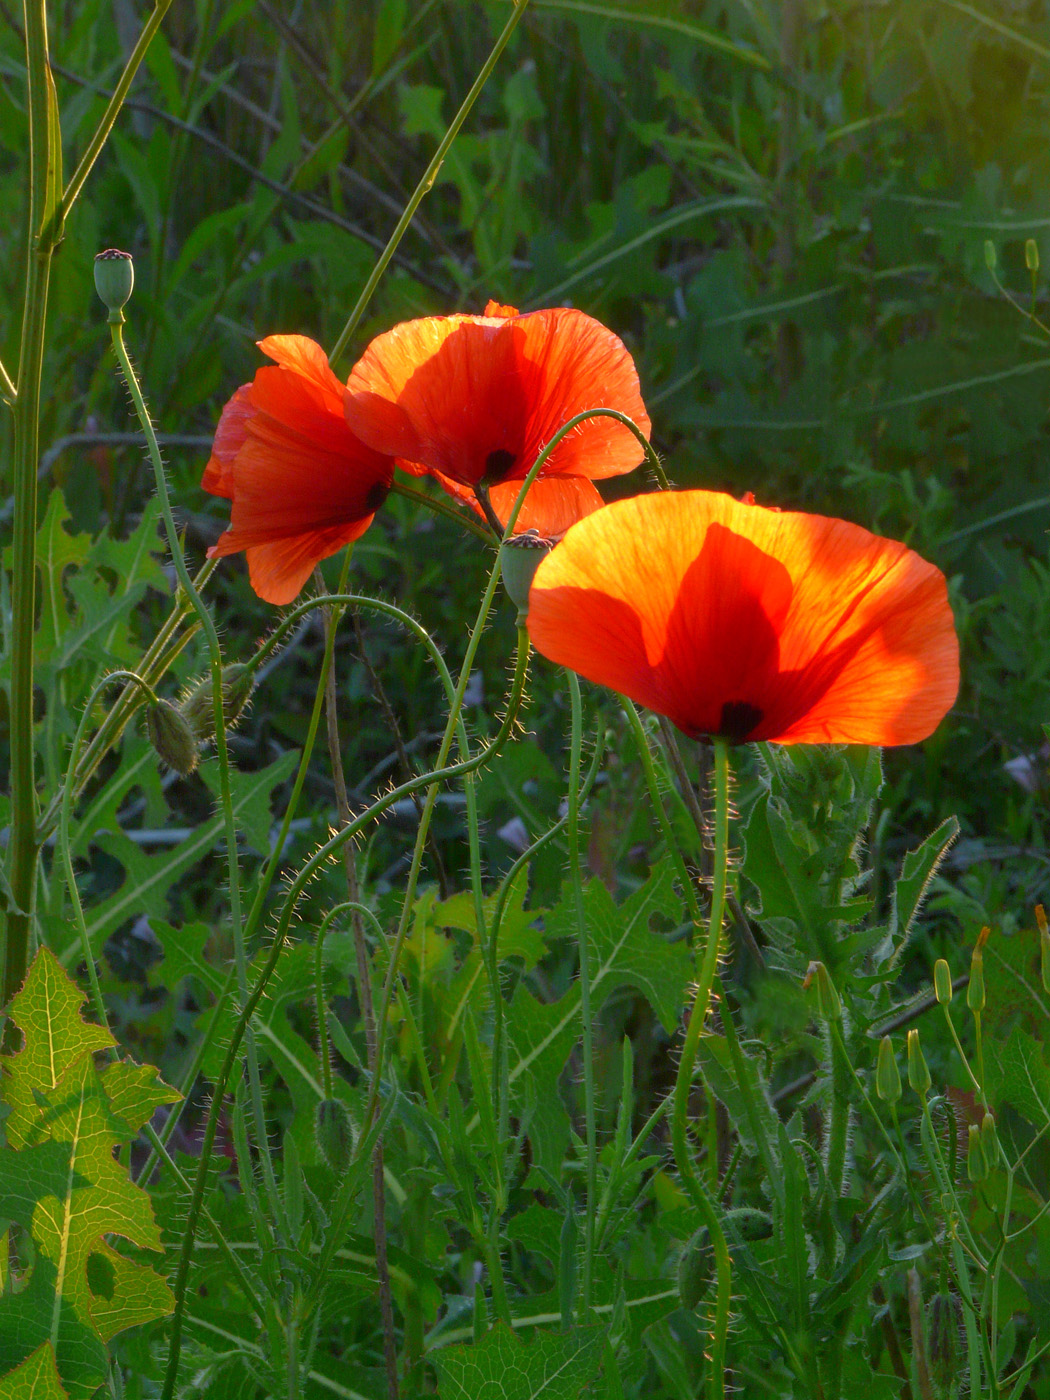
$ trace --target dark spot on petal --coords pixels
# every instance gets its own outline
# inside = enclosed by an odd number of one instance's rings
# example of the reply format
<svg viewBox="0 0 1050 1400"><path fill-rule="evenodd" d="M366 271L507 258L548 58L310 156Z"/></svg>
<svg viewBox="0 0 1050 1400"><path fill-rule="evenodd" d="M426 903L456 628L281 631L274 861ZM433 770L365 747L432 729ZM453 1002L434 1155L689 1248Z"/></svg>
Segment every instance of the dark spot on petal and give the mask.
<svg viewBox="0 0 1050 1400"><path fill-rule="evenodd" d="M719 734L735 744L743 743L762 720L763 711L746 701L729 701L724 704L722 709L719 728Z"/></svg>
<svg viewBox="0 0 1050 1400"><path fill-rule="evenodd" d="M365 499L366 513L373 513L379 509L385 501L390 491L390 485L383 481L377 481L370 487Z"/></svg>
<svg viewBox="0 0 1050 1400"><path fill-rule="evenodd" d="M484 479L489 485L501 482L514 466L517 460L516 454L506 449L496 449L487 455L485 468Z"/></svg>

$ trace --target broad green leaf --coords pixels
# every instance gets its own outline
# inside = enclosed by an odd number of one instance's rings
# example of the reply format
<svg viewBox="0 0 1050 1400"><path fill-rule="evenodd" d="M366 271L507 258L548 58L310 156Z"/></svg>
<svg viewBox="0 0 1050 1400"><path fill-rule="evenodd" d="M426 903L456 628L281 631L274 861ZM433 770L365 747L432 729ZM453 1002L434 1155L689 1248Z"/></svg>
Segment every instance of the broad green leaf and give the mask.
<svg viewBox="0 0 1050 1400"><path fill-rule="evenodd" d="M434 1360L440 1377L439 1400L549 1400L578 1400L582 1389L596 1377L601 1361L604 1332L599 1328L581 1328L567 1334L538 1334L525 1344L509 1329L501 1324L493 1328L475 1346L458 1346L436 1353Z"/></svg>
<svg viewBox="0 0 1050 1400"><path fill-rule="evenodd" d="M93 1053L114 1043L106 1030L86 1024L79 1015L85 999L46 948L39 951L22 990L12 1001L11 1016L24 1038L24 1048L5 1062L4 1094L12 1106L7 1122L9 1148L0 1157L5 1177L23 1159L27 1170L9 1208L23 1215L34 1196L28 1227L33 1243L32 1263L24 1289L0 1298L0 1372L22 1364L46 1341L55 1348L59 1374L73 1400L92 1395L105 1372L105 1343L119 1331L167 1315L174 1303L169 1287L159 1275L114 1249L106 1237L119 1235L138 1248L162 1249L149 1196L131 1182L113 1153L120 1143L129 1141L158 1106L176 1101L180 1095L161 1082L153 1068L115 1062L98 1072Z"/></svg>
<svg viewBox="0 0 1050 1400"><path fill-rule="evenodd" d="M62 1387L57 1368L53 1349L49 1341L41 1344L21 1365L0 1380L0 1400L68 1400L68 1392Z"/></svg>
<svg viewBox="0 0 1050 1400"><path fill-rule="evenodd" d="M993 1102L997 1105L1002 1102L1009 1104L1039 1129L1050 1125L1050 1071L1045 1048L1030 1034L1019 1026L1015 1026L1005 1043L997 1047L993 1055L989 1046L986 1055L990 1091Z"/></svg>
<svg viewBox="0 0 1050 1400"><path fill-rule="evenodd" d="M3 1060L2 1098L11 1108L5 1127L9 1144L16 1149L28 1146L42 1115L35 1094L52 1090L76 1059L116 1044L107 1029L83 1021L84 996L66 974L48 948L41 948L34 960L21 991L12 999L8 1013L25 1037L22 1050Z"/></svg>
<svg viewBox="0 0 1050 1400"><path fill-rule="evenodd" d="M72 1151L66 1143L47 1141L17 1151L8 1144L0 1148L0 1229L14 1222L29 1230L36 1204L46 1196L58 1196L71 1185L88 1185L86 1178L71 1176Z"/></svg>

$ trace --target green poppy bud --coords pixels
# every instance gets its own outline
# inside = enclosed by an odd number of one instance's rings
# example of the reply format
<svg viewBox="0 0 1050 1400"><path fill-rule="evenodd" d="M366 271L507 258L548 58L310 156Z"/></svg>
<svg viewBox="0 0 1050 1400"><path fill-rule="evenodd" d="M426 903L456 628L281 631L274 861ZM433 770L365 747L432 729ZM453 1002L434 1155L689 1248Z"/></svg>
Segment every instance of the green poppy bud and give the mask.
<svg viewBox="0 0 1050 1400"><path fill-rule="evenodd" d="M908 1033L907 1041L908 1071L909 1085L923 1099L933 1082L921 1048L918 1029L911 1029Z"/></svg>
<svg viewBox="0 0 1050 1400"><path fill-rule="evenodd" d="M180 710L200 743L208 742L215 736L212 678L209 674L199 680L185 692L180 703ZM235 663L222 668L223 709L225 728L233 728L245 709L254 686L253 672L245 664Z"/></svg>
<svg viewBox="0 0 1050 1400"><path fill-rule="evenodd" d="M983 947L989 936L990 930L985 926L979 935L971 959L970 980L967 989L967 1005L972 1012L979 1015L986 1005L986 997L983 962Z"/></svg>
<svg viewBox="0 0 1050 1400"><path fill-rule="evenodd" d="M809 964L803 984L803 990L809 990L811 986L815 987L818 1014L826 1021L838 1021L842 1019L842 1004L836 989L823 962L815 961Z"/></svg>
<svg viewBox="0 0 1050 1400"><path fill-rule="evenodd" d="M989 1171L994 1170L999 1158L999 1153L995 1116L989 1111L984 1114L980 1128L982 1145Z"/></svg>
<svg viewBox="0 0 1050 1400"><path fill-rule="evenodd" d="M950 1005L953 993L951 973L947 960L939 959L935 962L934 971L934 986L937 1003L946 1006Z"/></svg>
<svg viewBox="0 0 1050 1400"><path fill-rule="evenodd" d="M695 1310L707 1289L712 1276L714 1260L709 1233L706 1227L701 1227L686 1244L679 1259L677 1273L677 1284L680 1303L683 1308L689 1311Z"/></svg>
<svg viewBox="0 0 1050 1400"><path fill-rule="evenodd" d="M323 1159L333 1172L344 1173L350 1165L356 1140L356 1130L348 1108L340 1099L322 1099L316 1106L314 1123L316 1140Z"/></svg>
<svg viewBox="0 0 1050 1400"><path fill-rule="evenodd" d="M192 730L177 707L165 699L160 699L156 705L146 705L146 724L149 741L157 754L167 765L183 776L188 776L193 772L199 761L198 746Z"/></svg>
<svg viewBox="0 0 1050 1400"><path fill-rule="evenodd" d="M878 1097L892 1106L898 1102L902 1094L902 1084L891 1038L887 1035L882 1037L879 1048L876 1073L876 1088Z"/></svg>
<svg viewBox="0 0 1050 1400"><path fill-rule="evenodd" d="M985 1180L989 1173L988 1164L981 1136L980 1130L976 1124L969 1124L968 1129L967 1162L967 1174L970 1182L979 1183Z"/></svg>
<svg viewBox="0 0 1050 1400"><path fill-rule="evenodd" d="M500 563L503 582L508 595L518 609L517 626L523 626L528 612L529 593L533 578L541 561L554 546L554 541L540 535L537 531L530 529L505 541L500 550Z"/></svg>
<svg viewBox="0 0 1050 1400"><path fill-rule="evenodd" d="M94 260L94 277L97 293L111 313L119 313L130 298L134 284L134 267L131 255L111 247L97 254Z"/></svg>

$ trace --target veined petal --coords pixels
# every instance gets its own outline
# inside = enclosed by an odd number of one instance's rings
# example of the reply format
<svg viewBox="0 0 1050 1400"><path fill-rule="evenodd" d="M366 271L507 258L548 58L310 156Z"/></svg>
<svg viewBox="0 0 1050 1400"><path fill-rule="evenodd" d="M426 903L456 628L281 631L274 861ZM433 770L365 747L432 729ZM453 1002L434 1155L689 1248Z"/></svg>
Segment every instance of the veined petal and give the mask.
<svg viewBox="0 0 1050 1400"><path fill-rule="evenodd" d="M538 651L666 715L689 735L723 734L736 741L910 743L928 736L953 703L958 688L958 647L944 579L940 571L897 542L881 539L852 524L811 515L766 510L714 492L663 493L616 503L575 526L539 567L530 596L528 627Z"/></svg>

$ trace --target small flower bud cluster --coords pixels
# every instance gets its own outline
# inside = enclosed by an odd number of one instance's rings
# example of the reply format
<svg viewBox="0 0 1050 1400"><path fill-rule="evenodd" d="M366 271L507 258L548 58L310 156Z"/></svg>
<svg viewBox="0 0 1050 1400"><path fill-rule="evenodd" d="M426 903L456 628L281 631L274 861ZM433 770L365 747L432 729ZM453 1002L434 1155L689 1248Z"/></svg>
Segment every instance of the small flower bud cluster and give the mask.
<svg viewBox="0 0 1050 1400"><path fill-rule="evenodd" d="M197 768L200 746L214 738L215 732L211 676L206 676L189 688L177 705L163 699L147 708L146 720L147 732L151 745L162 760L182 776L188 776ZM253 672L248 666L237 663L224 667L222 674L223 711L226 728L234 726L246 707L254 685Z"/></svg>

